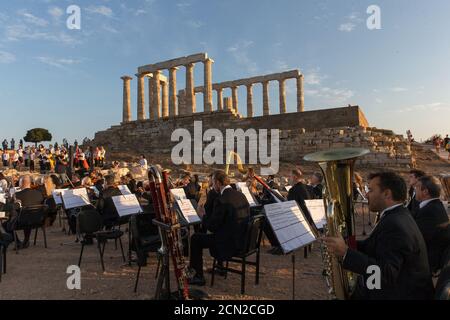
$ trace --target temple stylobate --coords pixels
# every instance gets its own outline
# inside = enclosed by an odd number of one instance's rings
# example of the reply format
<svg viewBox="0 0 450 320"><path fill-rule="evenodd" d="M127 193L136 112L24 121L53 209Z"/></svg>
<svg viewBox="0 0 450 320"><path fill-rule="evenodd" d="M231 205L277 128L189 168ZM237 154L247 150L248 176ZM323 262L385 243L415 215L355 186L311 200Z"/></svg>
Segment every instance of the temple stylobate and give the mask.
<svg viewBox="0 0 450 320"><path fill-rule="evenodd" d="M286 98L286 89L285 82L289 79L296 79L297 103L297 112L304 112L304 104L303 76L299 70L294 70L217 83L212 83L212 65L214 61L208 57L207 53L200 53L139 67L136 75L137 81L137 121L149 120L157 120L163 118L196 114L196 94L203 93L204 112L210 112L224 110L238 110L238 88L245 85L247 97L247 117L254 117L253 92L253 85L262 84L263 117L270 114L269 95L269 83L273 81L278 82L279 94L279 114L287 113ZM131 113L130 83L133 77L123 75L123 122L132 122ZM203 86L195 86L194 75L194 68L197 63L203 63L204 81ZM177 72L184 67L186 80L184 89L177 91ZM147 118L145 91L146 79L148 79L148 116ZM231 97L224 97L223 89L231 89ZM213 107L213 90L216 90L217 102ZM166 69L169 75L168 79L162 74Z"/></svg>

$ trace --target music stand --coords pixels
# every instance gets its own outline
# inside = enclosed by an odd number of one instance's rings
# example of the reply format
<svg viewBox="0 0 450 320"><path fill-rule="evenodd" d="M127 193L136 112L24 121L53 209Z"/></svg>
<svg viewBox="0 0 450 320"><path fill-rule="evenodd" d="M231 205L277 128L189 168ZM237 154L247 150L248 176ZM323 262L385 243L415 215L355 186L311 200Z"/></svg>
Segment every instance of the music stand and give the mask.
<svg viewBox="0 0 450 320"><path fill-rule="evenodd" d="M291 299L295 300L295 252L299 249L303 248L314 242L318 236L318 232L316 226L310 226L304 214L299 207L296 201L285 201L287 202L282 202L270 204L264 206L264 212L285 255L292 254L293 277L292 282L293 287L292 291L293 295Z"/></svg>
<svg viewBox="0 0 450 320"><path fill-rule="evenodd" d="M113 196L112 199L119 217L120 218L133 215L137 215L143 213L143 211L135 194L124 194L117 196ZM131 246L131 219L128 222L128 263L127 265L131 266L132 259L131 258L132 253Z"/></svg>

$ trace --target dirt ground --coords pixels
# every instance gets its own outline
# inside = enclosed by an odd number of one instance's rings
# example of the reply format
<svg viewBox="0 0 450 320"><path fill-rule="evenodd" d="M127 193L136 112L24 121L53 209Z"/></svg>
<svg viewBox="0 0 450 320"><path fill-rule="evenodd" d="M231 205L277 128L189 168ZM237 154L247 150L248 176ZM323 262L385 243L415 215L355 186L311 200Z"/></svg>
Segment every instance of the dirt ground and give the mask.
<svg viewBox="0 0 450 320"><path fill-rule="evenodd" d="M0 285L0 300L9 300L34 299L41 300L66 300L77 299L100 300L108 299L133 300L153 299L155 290L156 255L150 255L147 266L143 268L137 294L133 292L135 277L138 269L135 264L129 265L124 263L121 257L120 248L115 250L114 242L109 242L106 247L105 256L106 272L102 272L96 245L85 247L81 269L81 290L69 290L66 285L69 276L66 272L68 266L77 264L81 246L74 242L75 236L65 234L57 222L47 232L48 248L44 248L43 235L39 232L36 246L32 246L16 254L12 247L9 248L7 258L7 274L3 275ZM217 275L213 287L210 286L211 275L205 271L207 285L203 287L191 287L203 290L208 294L208 298L217 300L226 299L292 299L292 255L278 256L267 253L270 248L268 241L264 240L262 246L260 280L259 286L254 284L255 268L247 266L246 295L240 295L240 276L229 273L227 279ZM319 244L315 243L306 260L302 249L296 253L295 276L295 299L310 300L328 299L327 288L322 276L322 262ZM362 239L362 214L357 219L357 235ZM210 268L213 262L206 249L204 269ZM371 229L366 211L364 216L365 230L367 234ZM125 251L128 244L127 236L123 236ZM172 281L171 286L175 290L175 281L171 270ZM372 221L375 216L372 212L370 217Z"/></svg>

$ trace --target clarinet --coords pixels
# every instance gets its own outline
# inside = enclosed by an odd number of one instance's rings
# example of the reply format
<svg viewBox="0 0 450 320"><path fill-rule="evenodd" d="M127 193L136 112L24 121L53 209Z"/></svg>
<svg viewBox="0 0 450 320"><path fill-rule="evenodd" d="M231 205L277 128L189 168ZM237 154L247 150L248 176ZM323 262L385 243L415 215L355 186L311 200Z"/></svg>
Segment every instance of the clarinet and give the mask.
<svg viewBox="0 0 450 320"><path fill-rule="evenodd" d="M186 266L184 258L180 227L176 211L170 200L169 176L167 171L162 171L162 177L156 168L151 167L149 172L150 188L154 206L158 219L162 222L172 227L170 232L167 235L168 244L174 267L175 276L177 280L178 290L182 298L186 300L189 299L188 279L187 278Z"/></svg>

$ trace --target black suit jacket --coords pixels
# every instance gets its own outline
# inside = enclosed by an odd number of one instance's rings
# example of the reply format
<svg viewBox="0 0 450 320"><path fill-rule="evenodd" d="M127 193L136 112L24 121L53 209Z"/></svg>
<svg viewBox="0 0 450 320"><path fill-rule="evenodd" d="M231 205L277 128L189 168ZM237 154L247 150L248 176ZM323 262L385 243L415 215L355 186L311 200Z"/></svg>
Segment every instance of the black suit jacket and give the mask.
<svg viewBox="0 0 450 320"><path fill-rule="evenodd" d="M41 190L34 189L30 189L28 188L16 193L16 199L21 201L22 207L32 206L37 205L43 204L44 200L44 198L43 194Z"/></svg>
<svg viewBox="0 0 450 320"><path fill-rule="evenodd" d="M357 242L357 250L348 249L342 267L363 276L363 281L359 281L353 298L358 299L391 300L410 299L432 299L434 292L428 261L425 243L418 227L406 208L399 206L385 213L369 237L365 240ZM365 284L368 277L367 268L370 264L379 266L381 273L381 289L368 290Z"/></svg>
<svg viewBox="0 0 450 320"><path fill-rule="evenodd" d="M288 201L295 200L305 215L305 218L308 219L309 223L314 226L314 223L309 211L306 206L305 200L311 199L308 191L306 185L300 182L299 182L296 184L289 190L287 198Z"/></svg>
<svg viewBox="0 0 450 320"><path fill-rule="evenodd" d="M449 220L446 210L442 202L438 199L431 201L418 211L416 218L416 222L424 238L427 247L429 263L430 265L431 271L436 271L440 266L441 257L443 252L449 244L448 239L446 236L447 227Z"/></svg>
<svg viewBox="0 0 450 320"><path fill-rule="evenodd" d="M414 192L414 188L411 187L409 191L409 194L410 200L407 206L413 218L416 218L418 212L420 208L420 202L416 200L416 198Z"/></svg>
<svg viewBox="0 0 450 320"><path fill-rule="evenodd" d="M224 260L229 258L241 250L250 214L250 209L248 201L242 193L231 188L227 188L223 192L214 202L213 209L211 215L207 214L203 217L203 223L207 230L213 233L213 243L210 250L212 256L219 260Z"/></svg>
<svg viewBox="0 0 450 320"><path fill-rule="evenodd" d="M117 210L112 199L113 196L117 196L122 195L121 191L116 187L108 187L101 192L99 199L97 202L97 208L102 216L104 225L108 227L112 226L116 222L118 221L119 217Z"/></svg>

